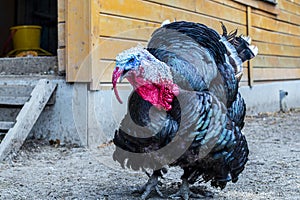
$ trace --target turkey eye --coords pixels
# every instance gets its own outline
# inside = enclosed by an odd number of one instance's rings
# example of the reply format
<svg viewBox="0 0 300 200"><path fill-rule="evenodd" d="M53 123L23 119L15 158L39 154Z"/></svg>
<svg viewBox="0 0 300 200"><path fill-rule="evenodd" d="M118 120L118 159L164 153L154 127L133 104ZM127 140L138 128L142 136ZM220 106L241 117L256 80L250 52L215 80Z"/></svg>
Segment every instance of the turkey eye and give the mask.
<svg viewBox="0 0 300 200"><path fill-rule="evenodd" d="M123 75L124 75L131 70L125 69L122 74Z"/></svg>
<svg viewBox="0 0 300 200"><path fill-rule="evenodd" d="M130 63L134 62L134 58L130 58L128 61L128 63Z"/></svg>

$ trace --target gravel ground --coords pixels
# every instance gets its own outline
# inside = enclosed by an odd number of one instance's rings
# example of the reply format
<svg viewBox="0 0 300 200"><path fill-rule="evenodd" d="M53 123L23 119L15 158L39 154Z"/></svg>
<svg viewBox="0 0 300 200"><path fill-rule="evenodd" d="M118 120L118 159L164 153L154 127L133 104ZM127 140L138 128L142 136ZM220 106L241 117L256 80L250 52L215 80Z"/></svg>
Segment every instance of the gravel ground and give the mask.
<svg viewBox="0 0 300 200"><path fill-rule="evenodd" d="M120 168L118 164L112 161L111 155L113 151L113 145L103 145L96 150L90 150L83 148L50 145L40 141L28 140L20 152L0 165L0 199L123 199L138 199L138 197L131 194L133 188L146 182L147 176L143 173ZM209 184L202 184L201 188L214 192L214 199L300 199L300 111L295 111L287 113L270 113L247 117L244 132L248 140L250 151L250 159L245 170L236 184L229 183L225 189L221 191L210 187ZM180 169L172 168L162 181L161 190L167 196L175 192L178 188L181 173ZM153 194L150 199L162 199ZM196 191L199 186L193 187Z"/></svg>

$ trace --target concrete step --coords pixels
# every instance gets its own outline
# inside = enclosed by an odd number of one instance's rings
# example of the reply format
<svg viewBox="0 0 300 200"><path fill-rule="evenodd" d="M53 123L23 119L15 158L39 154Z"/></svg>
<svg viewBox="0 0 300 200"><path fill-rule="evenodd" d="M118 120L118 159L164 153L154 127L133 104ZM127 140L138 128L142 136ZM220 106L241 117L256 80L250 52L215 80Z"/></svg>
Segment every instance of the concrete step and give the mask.
<svg viewBox="0 0 300 200"><path fill-rule="evenodd" d="M21 97L30 96L31 93L34 87L35 86L27 85L8 85L2 84L4 85L0 85L0 97L2 96L6 97L7 96L17 96Z"/></svg>
<svg viewBox="0 0 300 200"><path fill-rule="evenodd" d="M16 118L22 107L20 106L14 106L0 105L0 121L15 121Z"/></svg>
<svg viewBox="0 0 300 200"><path fill-rule="evenodd" d="M52 75L56 73L58 64L57 57L55 56L42 56L38 57L30 57L8 58L0 58L0 68L1 70L0 75L24 75L41 74L45 75L49 74Z"/></svg>
<svg viewBox="0 0 300 200"><path fill-rule="evenodd" d="M0 130L5 131L6 131L13 127L15 123L16 122L4 121L0 121Z"/></svg>
<svg viewBox="0 0 300 200"><path fill-rule="evenodd" d="M30 96L31 93L34 87L29 85L8 85L2 84L4 85L0 85L0 105L23 105L29 100Z"/></svg>
<svg viewBox="0 0 300 200"><path fill-rule="evenodd" d="M42 112L57 86L57 84L49 80L45 79L40 79L30 94L31 98L24 105L16 118L15 122L4 121L0 121L0 130L9 130L5 135L0 144L0 161L4 160L10 153L18 151L27 137L37 120Z"/></svg>
<svg viewBox="0 0 300 200"><path fill-rule="evenodd" d="M30 97L18 97L10 96L12 97L6 96L6 97L4 96L0 96L0 105L7 105L18 106L23 105L28 101Z"/></svg>
<svg viewBox="0 0 300 200"><path fill-rule="evenodd" d="M0 84L0 107L11 106L21 106L23 105L30 99L31 93L33 90L34 86L30 85L10 85ZM54 104L54 98L51 98L47 105L51 105Z"/></svg>

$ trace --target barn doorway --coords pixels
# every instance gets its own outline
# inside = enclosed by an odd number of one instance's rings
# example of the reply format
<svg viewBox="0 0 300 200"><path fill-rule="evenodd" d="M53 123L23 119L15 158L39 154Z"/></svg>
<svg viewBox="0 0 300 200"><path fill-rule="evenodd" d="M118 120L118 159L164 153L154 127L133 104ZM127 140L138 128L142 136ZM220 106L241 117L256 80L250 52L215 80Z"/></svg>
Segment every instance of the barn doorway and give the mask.
<svg viewBox="0 0 300 200"><path fill-rule="evenodd" d="M11 34L10 29L12 26L29 25L36 25L42 27L41 32L40 43L40 47L53 55L57 55L57 0L14 0L12 1L0 0L0 51L1 57L5 57L8 52L12 50L12 43L10 38Z"/></svg>
<svg viewBox="0 0 300 200"><path fill-rule="evenodd" d="M57 0L11 0L13 1L0 0L0 75L22 75L43 74L41 75L55 74L58 65L57 62L58 34L57 9ZM20 29L15 30L15 33L9 29L12 27L20 27L24 28L24 25L29 25L29 27L38 27L39 37L34 37L30 34L27 34L26 39L21 39L21 44L34 39L32 38L37 38L35 43L38 48L14 48L13 43L13 37L15 42L15 39L18 32L20 34Z"/></svg>

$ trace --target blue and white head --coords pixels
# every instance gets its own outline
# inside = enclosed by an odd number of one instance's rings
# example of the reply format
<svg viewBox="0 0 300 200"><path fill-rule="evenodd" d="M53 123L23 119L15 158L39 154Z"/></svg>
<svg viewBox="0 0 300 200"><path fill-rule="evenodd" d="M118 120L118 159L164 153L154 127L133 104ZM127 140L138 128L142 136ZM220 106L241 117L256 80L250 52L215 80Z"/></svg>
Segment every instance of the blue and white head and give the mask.
<svg viewBox="0 0 300 200"><path fill-rule="evenodd" d="M140 45L137 46L126 50L117 55L116 60L116 65L115 70L120 71L122 71L123 75L127 74L125 73L127 72L134 69L138 69L138 68L141 64L142 60L149 60L151 56L152 57L153 57L147 50Z"/></svg>
<svg viewBox="0 0 300 200"><path fill-rule="evenodd" d="M117 98L120 103L122 103L120 98L116 86L119 78L121 82L123 78L126 78L137 92L139 93L142 98L150 102L160 108L161 107L165 108L166 110L171 108L168 101L173 98L170 98L161 100L159 96L163 92L168 92L172 93L164 96L170 96L174 97L178 94L178 90L176 86L174 86L172 79L173 79L171 71L169 66L165 63L157 59L146 49L139 45L124 51L117 55L116 60L116 65L112 75L112 82L114 91ZM150 98L152 94L153 98Z"/></svg>
<svg viewBox="0 0 300 200"><path fill-rule="evenodd" d="M123 70L123 72L130 71L130 70L138 68L138 67L141 63L141 58L143 49L139 47L135 47L124 51L117 55L116 60L116 67L114 67L119 69L117 70Z"/></svg>
<svg viewBox="0 0 300 200"><path fill-rule="evenodd" d="M143 59L145 59L149 58L149 54L151 55L147 50L140 45L136 46L126 50L117 55L116 60L116 65L113 72L112 77L112 83L117 97L118 97L116 89L116 85L119 78L121 82L122 81L124 77L129 73L127 72L134 70L138 70L139 66L140 66ZM117 99L121 102L120 98Z"/></svg>

